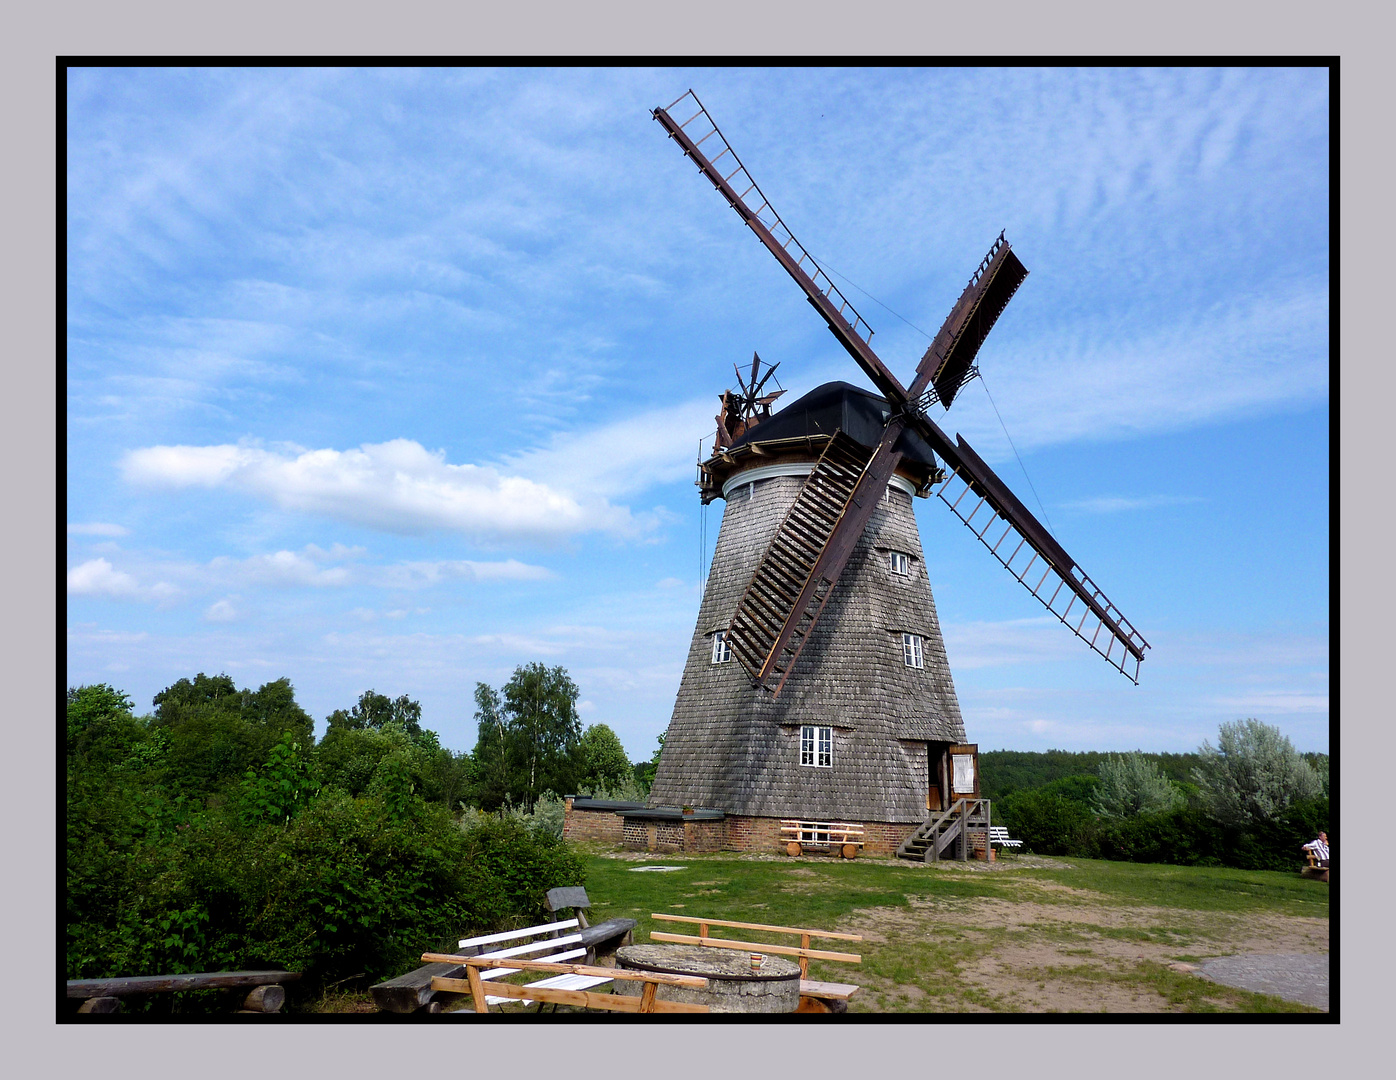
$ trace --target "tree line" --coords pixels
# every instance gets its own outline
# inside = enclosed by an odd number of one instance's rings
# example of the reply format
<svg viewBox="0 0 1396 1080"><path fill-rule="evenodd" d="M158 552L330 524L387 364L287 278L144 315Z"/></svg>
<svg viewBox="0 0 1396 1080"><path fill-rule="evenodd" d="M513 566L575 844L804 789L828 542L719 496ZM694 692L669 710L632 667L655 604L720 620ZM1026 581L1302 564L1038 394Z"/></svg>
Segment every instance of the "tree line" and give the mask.
<svg viewBox="0 0 1396 1080"><path fill-rule="evenodd" d="M183 677L154 696L151 712L137 716L129 696L106 683L69 688L66 699L66 966L68 979L282 966L306 973L295 992L302 997L341 979L365 985L408 969L428 949L451 948L462 933L543 917L542 896L551 886L583 884L583 862L559 837L561 806L550 793L623 791L639 799L650 762L632 765L614 731L602 723L582 728L576 710L577 688L562 668L521 666L503 688L476 687L479 736L472 752L452 752L424 722L419 702L366 690L353 705L331 712L322 739L285 678L242 689L226 674ZM155 996L145 1008L193 1008L198 995Z"/></svg>
<svg viewBox="0 0 1396 1080"><path fill-rule="evenodd" d="M1329 817L1329 760L1327 754L1299 754L1281 731L1254 719L1221 724L1216 747L1207 741L1192 754L1031 752L993 751L980 754L981 792L993 801L993 816L1030 850L1042 854L1192 865L1222 865L1248 869L1291 870L1303 860L1298 847L1324 830L1337 842Z"/></svg>

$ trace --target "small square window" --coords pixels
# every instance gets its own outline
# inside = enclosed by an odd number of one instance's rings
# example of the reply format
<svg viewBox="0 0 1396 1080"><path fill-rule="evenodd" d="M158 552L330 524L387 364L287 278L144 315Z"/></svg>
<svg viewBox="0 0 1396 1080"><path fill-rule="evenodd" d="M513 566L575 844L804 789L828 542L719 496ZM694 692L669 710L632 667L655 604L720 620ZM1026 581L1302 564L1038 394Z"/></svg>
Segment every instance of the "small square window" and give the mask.
<svg viewBox="0 0 1396 1080"><path fill-rule="evenodd" d="M726 638L726 631L718 631L713 634L712 655L712 664L729 663L732 658L731 647Z"/></svg>
<svg viewBox="0 0 1396 1080"><path fill-rule="evenodd" d="M923 653L923 640L921 636L904 632L902 636L904 662L908 667L919 668L924 668Z"/></svg>
<svg viewBox="0 0 1396 1080"><path fill-rule="evenodd" d="M889 552L890 560L890 568L892 573L903 576L909 576L909 569L910 559L907 553L895 551Z"/></svg>
<svg viewBox="0 0 1396 1080"><path fill-rule="evenodd" d="M832 728L827 726L803 725L801 729L800 756L800 765L805 766L827 768L832 767Z"/></svg>

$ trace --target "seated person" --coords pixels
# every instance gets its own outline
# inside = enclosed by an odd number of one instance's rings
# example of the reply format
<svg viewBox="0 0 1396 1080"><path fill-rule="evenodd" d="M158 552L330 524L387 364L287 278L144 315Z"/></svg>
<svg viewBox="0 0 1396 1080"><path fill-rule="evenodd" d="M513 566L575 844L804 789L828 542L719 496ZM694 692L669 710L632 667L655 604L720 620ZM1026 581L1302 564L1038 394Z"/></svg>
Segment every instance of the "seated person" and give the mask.
<svg viewBox="0 0 1396 1080"><path fill-rule="evenodd" d="M1302 846L1302 850L1314 852L1319 867L1326 869L1330 867L1330 850L1328 845L1326 832L1320 831L1316 840L1310 842Z"/></svg>

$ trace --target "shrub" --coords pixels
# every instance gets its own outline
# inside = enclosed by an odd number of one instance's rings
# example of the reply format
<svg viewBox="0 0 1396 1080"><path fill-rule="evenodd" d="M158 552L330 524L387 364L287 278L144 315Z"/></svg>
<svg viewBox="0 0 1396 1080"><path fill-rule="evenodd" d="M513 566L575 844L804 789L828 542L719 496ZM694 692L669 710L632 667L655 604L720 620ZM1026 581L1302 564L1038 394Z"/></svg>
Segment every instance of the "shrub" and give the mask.
<svg viewBox="0 0 1396 1080"><path fill-rule="evenodd" d="M1055 791L1040 788L1011 794L1000 802L1001 823L1007 826L1011 835L1023 842L1024 850L1038 854L1090 856L1093 852L1094 844L1093 830L1094 817L1084 804Z"/></svg>
<svg viewBox="0 0 1396 1080"><path fill-rule="evenodd" d="M1100 763L1098 770L1100 783L1093 797L1093 807L1101 816L1117 818L1133 817L1142 814L1159 814L1180 806L1184 801L1181 793L1161 772L1155 764L1136 751L1117 757L1113 755Z"/></svg>
<svg viewBox="0 0 1396 1080"><path fill-rule="evenodd" d="M1253 719L1221 724L1217 748L1205 742L1199 751L1203 761L1194 771L1204 804L1219 821L1237 829L1274 820L1294 801L1313 799L1322 795L1322 783L1317 773L1294 749L1289 740L1278 729Z"/></svg>

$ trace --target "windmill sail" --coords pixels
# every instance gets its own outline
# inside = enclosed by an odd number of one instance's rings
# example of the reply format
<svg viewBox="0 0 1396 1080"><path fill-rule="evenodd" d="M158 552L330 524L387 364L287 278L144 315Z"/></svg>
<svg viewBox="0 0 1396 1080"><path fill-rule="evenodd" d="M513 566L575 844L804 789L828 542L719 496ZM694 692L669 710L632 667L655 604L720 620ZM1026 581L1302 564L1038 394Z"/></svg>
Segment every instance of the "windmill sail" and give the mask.
<svg viewBox="0 0 1396 1080"><path fill-rule="evenodd" d="M945 443L936 448L952 469L935 493L966 524L1004 567L1063 624L1136 684L1147 642L961 436L953 451Z"/></svg>
<svg viewBox="0 0 1396 1080"><path fill-rule="evenodd" d="M789 230L749 174L691 89L666 109L656 107L652 115L679 144L800 287L836 336L882 392L898 404L906 400L906 391L870 348L872 329ZM691 107L696 110L680 124L668 112L687 101L680 115ZM755 193L755 210L745 199Z"/></svg>
<svg viewBox="0 0 1396 1080"><path fill-rule="evenodd" d="M786 594L775 586L778 576L772 570L770 588L761 582L769 559L775 563L785 556L772 553L786 525L782 524L736 613L730 628L744 665L762 686L778 670L783 682L816 621L876 502L861 493L875 490L879 498L898 462L891 448L905 426L917 430L952 469L937 493L1016 578L1069 628L1135 683L1147 643L962 438L954 444L923 410L934 399L947 407L973 372L973 361L989 330L1028 273L1001 235L982 262L919 365L910 391L904 387L870 347L872 330L787 228L691 89L667 108L655 108L652 113L788 273L892 407L886 430L857 483L859 502L851 491L844 512L800 541L807 546L801 561L787 569ZM1007 527L992 545L986 537L987 526L1001 519ZM1001 549L1012 532L1020 538L1007 559ZM668 111L687 101L680 114L695 110L678 123ZM967 513L960 510L968 492L978 497ZM951 500L945 492L957 483L965 488ZM1025 545L1031 554L1024 565L1015 561ZM1040 562L1043 574L1035 581L1030 577Z"/></svg>
<svg viewBox="0 0 1396 1080"><path fill-rule="evenodd" d="M1029 272L1012 252L1002 232L976 271L919 364L916 378L907 392L912 399L919 399L928 380L934 389L928 400L916 402L923 409L937 399L948 410L959 390L976 372L973 362L988 333Z"/></svg>

